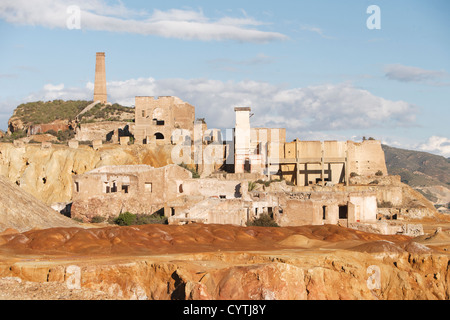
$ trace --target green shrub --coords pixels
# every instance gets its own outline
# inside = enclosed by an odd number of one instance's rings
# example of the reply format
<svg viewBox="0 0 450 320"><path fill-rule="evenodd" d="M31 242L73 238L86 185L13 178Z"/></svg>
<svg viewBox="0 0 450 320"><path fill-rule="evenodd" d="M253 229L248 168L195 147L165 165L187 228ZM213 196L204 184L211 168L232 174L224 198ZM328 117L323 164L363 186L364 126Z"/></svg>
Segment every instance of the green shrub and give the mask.
<svg viewBox="0 0 450 320"><path fill-rule="evenodd" d="M156 214L148 215L142 214L138 214L137 216L136 214L136 219L135 224L137 225L150 224L167 224L168 222L168 220L166 216Z"/></svg>
<svg viewBox="0 0 450 320"><path fill-rule="evenodd" d="M93 107L89 110L81 115L79 117L81 123L91 123L97 120L108 121L132 121L134 118L134 108L122 106L116 103L112 104L113 105L98 104ZM124 114L128 114L129 119L121 120L120 115Z"/></svg>
<svg viewBox="0 0 450 320"><path fill-rule="evenodd" d="M123 212L125 213L120 213L118 217L113 222L121 226L128 226L133 225L136 220L136 215L129 212Z"/></svg>
<svg viewBox="0 0 450 320"><path fill-rule="evenodd" d="M379 170L374 174L377 176L383 176L383 172L380 170Z"/></svg>
<svg viewBox="0 0 450 320"><path fill-rule="evenodd" d="M58 131L57 135L57 139L62 142L65 142L74 138L75 136L75 132L72 130L67 130L63 131Z"/></svg>
<svg viewBox="0 0 450 320"><path fill-rule="evenodd" d="M272 227L279 227L277 223L274 221L272 217L271 217L267 214L262 214L259 218L255 219L252 221L247 222L247 226L253 226Z"/></svg>
<svg viewBox="0 0 450 320"><path fill-rule="evenodd" d="M91 101L76 100L78 101L71 100L67 101L59 100L54 100L45 102L41 101L25 103L18 106L14 112L14 115L20 118L25 125L48 123L58 119L64 119L73 120L78 113L91 103Z"/></svg>
<svg viewBox="0 0 450 320"><path fill-rule="evenodd" d="M150 224L166 224L168 223L167 219L164 215L157 213L149 215L147 214L135 214L128 212L120 213L119 216L113 220L113 223L117 224L121 226L139 225Z"/></svg>
<svg viewBox="0 0 450 320"><path fill-rule="evenodd" d="M100 223L105 221L106 219L105 217L99 216L94 216L91 220L92 223Z"/></svg>

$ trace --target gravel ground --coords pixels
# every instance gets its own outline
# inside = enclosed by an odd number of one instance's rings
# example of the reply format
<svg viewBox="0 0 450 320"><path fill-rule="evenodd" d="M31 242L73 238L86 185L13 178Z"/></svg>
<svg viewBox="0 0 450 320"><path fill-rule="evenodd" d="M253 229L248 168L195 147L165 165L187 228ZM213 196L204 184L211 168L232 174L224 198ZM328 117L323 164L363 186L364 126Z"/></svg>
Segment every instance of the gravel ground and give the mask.
<svg viewBox="0 0 450 320"><path fill-rule="evenodd" d="M0 278L0 300L116 300L117 298L106 293L85 288L79 289L68 289L65 283L51 282L42 283L25 281L15 277L7 277L3 278Z"/></svg>

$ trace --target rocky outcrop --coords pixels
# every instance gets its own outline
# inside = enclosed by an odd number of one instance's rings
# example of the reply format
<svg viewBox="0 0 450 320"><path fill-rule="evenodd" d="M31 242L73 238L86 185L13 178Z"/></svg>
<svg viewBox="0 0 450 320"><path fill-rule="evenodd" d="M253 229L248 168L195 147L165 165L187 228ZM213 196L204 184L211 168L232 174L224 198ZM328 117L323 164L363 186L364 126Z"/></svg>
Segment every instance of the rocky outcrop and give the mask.
<svg viewBox="0 0 450 320"><path fill-rule="evenodd" d="M97 150L87 145L83 145L76 149L54 144L52 148L42 149L40 145L26 145L22 147L17 147L9 143L0 143L0 174L46 204L50 204L62 202L70 202L72 197L72 176L106 165L148 164L156 167L160 167L170 163L171 156L171 146L157 146L151 147L134 145L125 147L117 145L104 145Z"/></svg>
<svg viewBox="0 0 450 320"><path fill-rule="evenodd" d="M4 177L0 176L0 232L9 229L14 229L23 232L35 228L41 229L55 227L79 227L79 224L55 211L25 191L9 181Z"/></svg>

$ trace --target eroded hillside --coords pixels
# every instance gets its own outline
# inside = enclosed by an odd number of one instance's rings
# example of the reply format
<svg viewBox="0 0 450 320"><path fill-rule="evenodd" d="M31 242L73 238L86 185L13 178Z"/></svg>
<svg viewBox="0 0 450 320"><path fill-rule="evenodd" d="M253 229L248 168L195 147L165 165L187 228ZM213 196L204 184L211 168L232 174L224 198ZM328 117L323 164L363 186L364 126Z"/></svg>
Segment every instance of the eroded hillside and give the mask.
<svg viewBox="0 0 450 320"><path fill-rule="evenodd" d="M9 143L0 143L0 174L46 204L51 204L61 202L69 202L72 197L72 176L106 165L117 165L146 164L156 167L163 166L170 163L170 156L171 146L153 146L153 147L134 145L129 146L111 145L106 144L97 151L86 145L81 145L76 150L63 145L54 145L50 148L46 149L41 148L40 144L28 144L23 147L17 147Z"/></svg>

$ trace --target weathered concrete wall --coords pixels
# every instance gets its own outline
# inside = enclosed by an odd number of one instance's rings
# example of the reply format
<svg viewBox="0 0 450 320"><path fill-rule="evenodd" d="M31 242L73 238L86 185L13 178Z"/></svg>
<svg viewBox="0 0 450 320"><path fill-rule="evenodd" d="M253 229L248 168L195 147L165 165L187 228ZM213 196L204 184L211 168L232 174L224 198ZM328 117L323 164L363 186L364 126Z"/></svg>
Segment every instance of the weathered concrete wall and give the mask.
<svg viewBox="0 0 450 320"><path fill-rule="evenodd" d="M279 225L284 226L318 225L327 224L335 224L340 223L345 225L358 221L372 221L376 220L377 210L376 192L354 192L346 191L342 192L338 191L330 192L316 192L312 191L309 193L291 194L280 197L279 202L282 212L274 211L274 216L275 220ZM345 207L346 217L340 217L340 207Z"/></svg>
<svg viewBox="0 0 450 320"><path fill-rule="evenodd" d="M61 131L65 131L69 129L69 121L67 120L56 120L50 123L42 124L29 125L31 126L28 129L28 135L34 135L40 133L44 133L53 130L56 132Z"/></svg>
<svg viewBox="0 0 450 320"><path fill-rule="evenodd" d="M207 198L194 204L185 210L180 212L168 218L169 224L176 225L180 225L193 222L208 224L227 224L241 226L245 226L249 218L248 203L239 199L229 199Z"/></svg>
<svg viewBox="0 0 450 320"><path fill-rule="evenodd" d="M135 99L135 124L134 128L135 142L139 144L152 142L171 143L170 139L172 134L175 129L184 129L188 130L192 133L194 128L195 112L195 107L187 103L176 97L161 97L137 96ZM162 139L157 139L159 135Z"/></svg>
<svg viewBox="0 0 450 320"><path fill-rule="evenodd" d="M72 217L76 217L88 220L95 216L110 217L116 217L122 212L128 211L132 213L145 214L151 214L162 208L166 207L167 203L183 195L183 183L186 179L190 179L192 175L189 171L177 165L170 165L159 168L153 168L149 166L111 166L99 168L78 176L74 176L74 193L71 213Z"/></svg>
<svg viewBox="0 0 450 320"><path fill-rule="evenodd" d="M381 147L380 141L374 140L366 140L361 143L349 141L293 141L284 145L284 151L283 155L284 159L288 159L292 162L298 161L300 170L297 185L301 186L305 185L314 184L321 179L322 167L321 163L322 157L324 164L324 179L336 183L341 183L346 181L351 172L364 176L368 176L373 175L379 171L384 175L387 175L387 171L384 153ZM295 163L288 163L281 166L283 176L286 180L294 182L297 180ZM347 160L348 168L346 168L346 158Z"/></svg>
<svg viewBox="0 0 450 320"><path fill-rule="evenodd" d="M105 122L100 122L80 124L80 127L77 127L75 137L76 140L81 141L90 141L98 139L105 141L112 140L114 135L117 135L117 131L123 135L127 134L130 122L115 121L103 121ZM116 137L116 142L117 142L119 137Z"/></svg>
<svg viewBox="0 0 450 320"><path fill-rule="evenodd" d="M377 217L377 199L376 195L371 195L373 196L367 195L362 196L360 195L352 195L351 193L349 201L355 205L355 213L354 218L349 221L349 223L353 222L364 221L375 221Z"/></svg>
<svg viewBox="0 0 450 320"><path fill-rule="evenodd" d="M275 221L281 226L292 226L309 225L313 224L314 218L315 207L313 201L307 201L289 200L286 202L286 206L283 210L283 214L275 215Z"/></svg>
<svg viewBox="0 0 450 320"><path fill-rule="evenodd" d="M184 181L183 186L184 195L192 196L215 197L225 196L228 199L238 197L240 197L241 188L241 181L235 180L221 180L210 178L203 179L192 179ZM247 183L245 180L243 183Z"/></svg>
<svg viewBox="0 0 450 320"><path fill-rule="evenodd" d="M349 164L349 171L357 173L357 174L366 176L373 175L378 171L382 171L383 175L387 175L387 169L385 161L385 156L381 146L381 142L377 140L366 140L360 143L351 141L347 141L348 146Z"/></svg>

